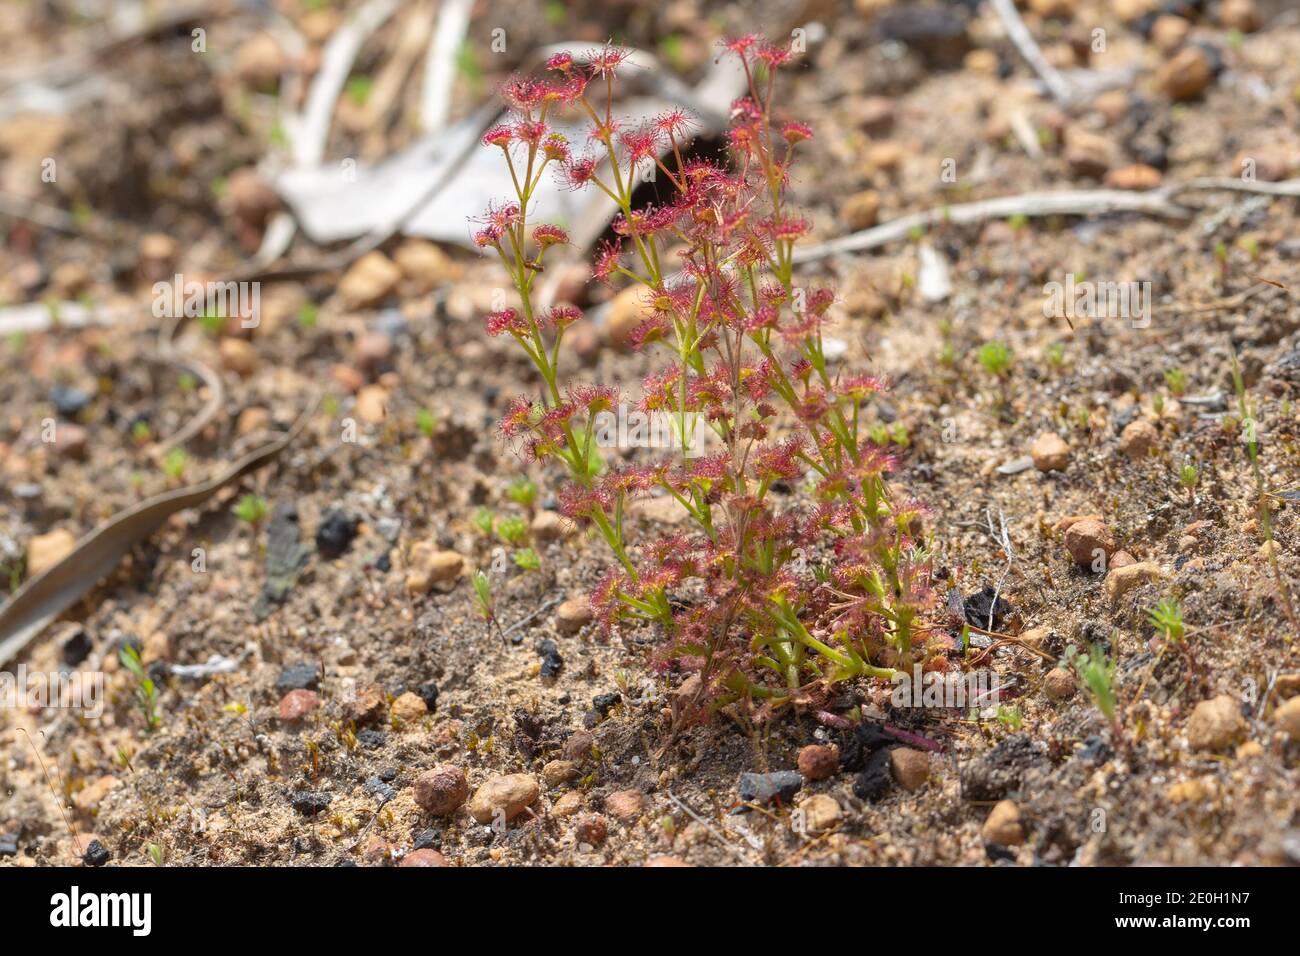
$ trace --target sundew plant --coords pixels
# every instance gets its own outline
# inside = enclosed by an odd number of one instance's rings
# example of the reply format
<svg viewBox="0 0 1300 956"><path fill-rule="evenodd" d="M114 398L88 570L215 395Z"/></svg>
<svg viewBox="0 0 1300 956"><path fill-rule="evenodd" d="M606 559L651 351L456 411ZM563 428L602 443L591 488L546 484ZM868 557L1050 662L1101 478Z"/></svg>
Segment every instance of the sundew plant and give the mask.
<svg viewBox="0 0 1300 956"><path fill-rule="evenodd" d="M614 562L591 602L607 628L621 621L648 622L663 630L655 666L699 670L704 698L715 707L739 701L753 705L761 718L783 704L817 705L835 682L858 677L887 679L914 666L947 669L946 647L928 640L924 618L935 602L919 504L896 496L885 479L897 463L885 447L870 439L864 407L884 384L870 375L838 371L828 364L822 332L833 292L796 283L792 250L810 226L786 201L791 170L812 131L803 123L779 120L775 102L781 71L792 59L790 51L752 35L724 44L743 66L749 91L733 104L727 164L689 157L691 118L677 109L633 127L615 115L616 76L628 53L608 46L584 58L556 54L542 77L515 77L504 89L513 119L486 132L483 144L500 151L515 185L515 198L490 207L476 226L475 244L500 255L522 303L486 316L487 332L513 338L544 382L541 398L514 400L500 427L534 461L556 460L569 474L560 498L566 515L600 535ZM634 345L664 360L644 381L639 408L677 421L682 448L662 461L600 470L593 448L597 417L620 404L618 387L563 379L565 330L581 317L573 306L538 308L535 286L550 248L569 241L562 228L529 221L529 204L547 175L571 188L600 190L618 205L615 239L598 249L592 273L605 284L634 283L642 289L645 319L633 334ZM648 495L669 495L689 515L691 531L649 540L629 540L629 503ZM672 199L646 208L633 206L636 171L654 164ZM591 126L585 148L568 141L548 124L559 111L577 111ZM704 421L717 438L711 455L690 454L690 423ZM810 498L789 494L798 487L811 489Z"/></svg>

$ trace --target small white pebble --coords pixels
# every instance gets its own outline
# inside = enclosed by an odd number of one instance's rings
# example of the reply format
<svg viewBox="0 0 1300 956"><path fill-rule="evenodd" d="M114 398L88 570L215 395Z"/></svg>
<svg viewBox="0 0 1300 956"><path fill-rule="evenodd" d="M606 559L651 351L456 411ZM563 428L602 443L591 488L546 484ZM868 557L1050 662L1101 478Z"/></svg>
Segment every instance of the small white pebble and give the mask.
<svg viewBox="0 0 1300 956"><path fill-rule="evenodd" d="M831 362L837 361L847 353L848 349L848 343L840 339L829 336L825 336L822 343L823 355L826 361Z"/></svg>

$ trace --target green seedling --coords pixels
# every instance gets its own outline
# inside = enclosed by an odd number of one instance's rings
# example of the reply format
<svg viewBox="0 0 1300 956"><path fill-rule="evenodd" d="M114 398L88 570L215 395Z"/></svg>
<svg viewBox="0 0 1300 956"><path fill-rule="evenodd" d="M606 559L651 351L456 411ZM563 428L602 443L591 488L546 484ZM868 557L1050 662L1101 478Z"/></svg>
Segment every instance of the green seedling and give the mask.
<svg viewBox="0 0 1300 956"><path fill-rule="evenodd" d="M188 461L188 455L184 450L178 447L168 451L163 460L162 466L166 475L174 481L178 481L183 477Z"/></svg>
<svg viewBox="0 0 1300 956"><path fill-rule="evenodd" d="M1001 379L1009 374L1013 360L1012 352L1006 344L999 341L987 342L977 350L976 357L982 368L989 374Z"/></svg>
<svg viewBox="0 0 1300 956"><path fill-rule="evenodd" d="M1229 250L1226 242L1220 241L1214 246L1214 256L1216 261L1219 277L1220 285L1226 285L1229 271Z"/></svg>
<svg viewBox="0 0 1300 956"><path fill-rule="evenodd" d="M436 418L430 409L422 408L416 412L416 425L420 432L426 437L431 437L434 432L436 425Z"/></svg>
<svg viewBox="0 0 1300 956"><path fill-rule="evenodd" d="M1064 666L1068 669L1073 669L1093 703L1109 722L1117 740L1122 740L1117 698L1113 686L1115 663L1098 645L1093 645L1087 656L1081 655L1075 645L1071 645L1065 650Z"/></svg>
<svg viewBox="0 0 1300 956"><path fill-rule="evenodd" d="M1256 488L1258 521L1264 535L1270 568L1286 616L1293 632L1300 630L1300 622L1295 611L1290 590L1279 568L1273 532L1272 513L1261 465L1256 419L1247 400L1244 381L1235 351L1231 352L1233 381L1240 415L1247 427L1242 430ZM1289 406L1285 405L1283 414L1289 416Z"/></svg>
<svg viewBox="0 0 1300 956"><path fill-rule="evenodd" d="M247 493L240 498L232 510L235 516L240 520L255 526L264 520L269 510L268 504L264 498L255 494Z"/></svg>
<svg viewBox="0 0 1300 956"><path fill-rule="evenodd" d="M662 38L659 42L659 50L663 60L677 72L682 73L686 72L686 62L684 58L684 43L680 34L673 33Z"/></svg>
<svg viewBox="0 0 1300 956"><path fill-rule="evenodd" d="M526 521L519 517L501 518L496 525L496 532L502 541L515 547L521 547L525 545L528 539L528 526Z"/></svg>
<svg viewBox="0 0 1300 956"><path fill-rule="evenodd" d="M225 317L216 311L209 310L197 318L197 322L204 331L211 335L218 335L222 330L226 321Z"/></svg>
<svg viewBox="0 0 1300 956"><path fill-rule="evenodd" d="M355 107L364 107L369 99L373 86L373 82L369 76L358 75L349 78L345 87L345 94Z"/></svg>
<svg viewBox="0 0 1300 956"><path fill-rule="evenodd" d="M1182 611L1179 602L1173 598L1164 598L1155 607L1148 612L1148 622L1171 643L1181 643L1185 636L1185 629Z"/></svg>
<svg viewBox="0 0 1300 956"><path fill-rule="evenodd" d="M145 721L147 731L151 732L161 724L161 716L158 709L158 690L153 680L148 676L137 650L129 644L124 644L119 650L119 662L136 680L134 695L135 702Z"/></svg>
<svg viewBox="0 0 1300 956"><path fill-rule="evenodd" d="M510 482L507 488L507 496L516 503L530 510L535 504L539 493L537 485L527 476L520 476Z"/></svg>
<svg viewBox="0 0 1300 956"><path fill-rule="evenodd" d="M1011 705L999 704L996 717L998 721L1010 731L1017 732L1021 729L1023 722L1023 715L1019 705Z"/></svg>
<svg viewBox="0 0 1300 956"><path fill-rule="evenodd" d="M485 536L489 537L493 534L496 520L492 512L486 508L480 508L475 514L472 520L473 525Z"/></svg>
<svg viewBox="0 0 1300 956"><path fill-rule="evenodd" d="M985 372L993 376L998 384L998 405L1005 409L1009 402L1008 391L1011 370L1013 363L1013 355L1011 350L1006 344L999 341L992 341L986 343L977 350L976 359Z"/></svg>
<svg viewBox="0 0 1300 956"><path fill-rule="evenodd" d="M479 616L484 620L489 632L495 626L503 641L506 641L506 635L502 630L496 613L495 600L491 579L485 571L477 570L473 579L476 605Z"/></svg>
<svg viewBox="0 0 1300 956"><path fill-rule="evenodd" d="M17 591L21 584L23 568L25 561L21 558L9 563L0 563L0 577L7 579L9 589L11 593Z"/></svg>
<svg viewBox="0 0 1300 956"><path fill-rule="evenodd" d="M1148 621L1164 639L1167 644L1177 646L1185 658L1188 665L1194 672L1196 668L1196 660L1187 637L1181 606L1175 598L1164 598L1152 609L1148 612Z"/></svg>
<svg viewBox="0 0 1300 956"><path fill-rule="evenodd" d="M457 70L466 85L476 92L484 86L484 67L480 64L475 46L467 42L460 46L456 59Z"/></svg>
<svg viewBox="0 0 1300 956"><path fill-rule="evenodd" d="M473 581L475 590L477 608L480 616L487 622L491 622L495 616L493 591L489 575L480 569L475 574Z"/></svg>
<svg viewBox="0 0 1300 956"><path fill-rule="evenodd" d="M892 444L905 448L910 444L910 437L905 424L901 422L896 422L891 426L884 423L873 423L868 429L868 436L876 445L885 446Z"/></svg>
<svg viewBox="0 0 1300 956"><path fill-rule="evenodd" d="M562 0L548 0L544 5L544 15L548 24L553 27L563 26L567 19L568 13L565 4Z"/></svg>

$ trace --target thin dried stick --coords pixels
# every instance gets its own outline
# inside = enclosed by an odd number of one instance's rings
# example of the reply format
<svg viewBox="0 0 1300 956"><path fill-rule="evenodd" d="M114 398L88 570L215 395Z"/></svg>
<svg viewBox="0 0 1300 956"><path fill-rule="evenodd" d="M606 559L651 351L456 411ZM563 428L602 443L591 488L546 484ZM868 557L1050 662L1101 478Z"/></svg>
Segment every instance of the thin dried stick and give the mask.
<svg viewBox="0 0 1300 956"><path fill-rule="evenodd" d="M173 338L180 319L174 315L159 329L158 344L158 357L160 361L185 369L201 379L208 389L209 397L202 408L185 425L166 440L156 443L148 450L152 458L159 459L174 448L184 445L207 426L219 413L225 401L225 391L220 376L207 365L192 357L180 355L175 349Z"/></svg>
<svg viewBox="0 0 1300 956"><path fill-rule="evenodd" d="M728 851L743 863L751 863L752 861L714 828L711 824L674 794L667 793L669 800L701 826L711 835Z"/></svg>
<svg viewBox="0 0 1300 956"><path fill-rule="evenodd" d="M502 638L508 638L510 634L530 623L546 611L560 603L561 597L553 597L523 618L517 621L508 628L501 632Z"/></svg>
<svg viewBox="0 0 1300 956"><path fill-rule="evenodd" d="M387 145L387 132L391 115L400 109L399 100L413 71L428 47L430 34L433 29L432 9L428 4L421 3L408 9L404 18L395 27L396 41L382 68L376 74L373 86L364 107L363 124L367 127L366 153L382 153Z"/></svg>
<svg viewBox="0 0 1300 956"><path fill-rule="evenodd" d="M1300 197L1300 179L1294 179L1277 182L1267 182L1248 180L1232 177L1198 177L1182 183L1174 183L1155 191L1172 197L1188 191L1231 191L1263 195Z"/></svg>
<svg viewBox="0 0 1300 956"><path fill-rule="evenodd" d="M446 127L450 114L451 98L455 76L457 51L463 42L469 26L472 0L442 0L426 63L420 110L421 128L427 133L438 133Z"/></svg>
<svg viewBox="0 0 1300 956"><path fill-rule="evenodd" d="M27 221L44 228L71 235L86 236L103 241L113 241L116 224L102 221L97 215L83 221L60 208L40 203L12 194L0 193L0 214Z"/></svg>
<svg viewBox="0 0 1300 956"><path fill-rule="evenodd" d="M1040 77L1054 98L1063 105L1069 104L1074 98L1074 92L1069 82L1044 57L1038 45L1023 22L1012 0L989 0L990 5L1004 25L1010 39L1022 56Z"/></svg>
<svg viewBox="0 0 1300 956"><path fill-rule="evenodd" d="M324 47L320 72L313 83L302 115L294 118L292 135L294 162L303 167L316 166L323 155L335 106L353 63L366 39L387 21L398 7L398 0L370 0L331 37Z"/></svg>
<svg viewBox="0 0 1300 956"><path fill-rule="evenodd" d="M1173 218L1190 218L1191 211L1172 202L1162 191L1134 192L1119 190L1073 190L1035 192L940 207L906 215L866 230L816 245L794 250L794 262L801 263L818 260L832 255L870 250L906 238L915 230L943 224L963 225L1020 215L1035 218L1057 215L1097 215L1130 212Z"/></svg>
<svg viewBox="0 0 1300 956"><path fill-rule="evenodd" d="M1144 192L1105 189L1033 192L941 207L906 215L874 227L829 241L795 250L794 261L800 263L815 261L833 255L870 250L908 237L914 230L942 224L965 225L1014 216L1037 218L1059 215L1104 215L1128 212L1177 219L1191 218L1195 211L1175 203L1173 198L1187 192L1208 191L1231 191L1273 196L1300 197L1300 179L1271 183L1225 178L1199 178Z"/></svg>
<svg viewBox="0 0 1300 956"><path fill-rule="evenodd" d="M999 509L1000 534L993 528L991 512L991 508L986 508L986 517L990 534L1003 550L1007 563L995 587L993 598L990 604L987 628L992 629L997 602L1000 598L1001 589L1007 575L1012 569L1014 562L1014 553L1011 546L1003 512Z"/></svg>

